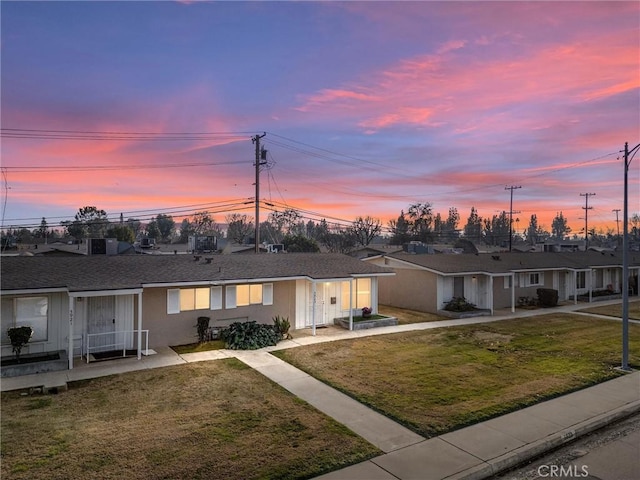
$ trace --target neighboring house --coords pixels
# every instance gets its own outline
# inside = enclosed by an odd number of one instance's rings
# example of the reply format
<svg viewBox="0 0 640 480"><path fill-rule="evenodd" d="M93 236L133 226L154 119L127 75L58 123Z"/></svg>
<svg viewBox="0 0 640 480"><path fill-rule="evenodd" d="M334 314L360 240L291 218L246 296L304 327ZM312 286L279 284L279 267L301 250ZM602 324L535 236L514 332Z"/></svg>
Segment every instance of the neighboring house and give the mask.
<svg viewBox="0 0 640 480"><path fill-rule="evenodd" d="M455 254L415 255L404 253L367 258L362 261L376 265L391 267L397 276L379 279L378 297L381 304L435 313L443 309L447 302L456 297L463 297L480 308L492 310L507 308L514 310L520 297L537 297L537 288L551 288L559 291L559 301L576 300L581 295L590 295L596 290L610 290L620 293L622 281L622 254L590 252L562 252L474 254ZM631 253L629 261L630 284L635 286L637 295L637 279L640 268L640 255Z"/></svg>
<svg viewBox="0 0 640 480"><path fill-rule="evenodd" d="M370 307L377 313L379 278L394 274L391 270L339 254L262 254L258 255L217 255L213 256L161 255L59 257L4 257L1 266L1 296L2 356L12 355L6 329L12 326L29 325L34 329L33 338L22 352L35 353L64 350L76 355L103 350L135 349L139 358L144 344L152 348L196 342L196 323L199 316L211 317L210 326L225 326L235 321L254 321L271 324L273 316L289 317L293 330L333 323L333 318L349 316L355 308ZM69 355L69 368L73 367L73 355Z"/></svg>

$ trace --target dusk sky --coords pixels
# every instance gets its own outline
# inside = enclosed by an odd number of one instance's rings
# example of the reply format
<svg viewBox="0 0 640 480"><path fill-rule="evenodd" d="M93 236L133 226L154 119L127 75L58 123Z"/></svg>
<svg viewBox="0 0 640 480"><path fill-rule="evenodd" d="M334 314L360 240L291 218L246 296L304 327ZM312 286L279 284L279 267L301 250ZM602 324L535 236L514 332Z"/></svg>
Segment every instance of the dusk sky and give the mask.
<svg viewBox="0 0 640 480"><path fill-rule="evenodd" d="M146 220L160 212L179 216L208 209L219 223L231 210L254 215L252 206L255 152L251 137L261 133L269 164L261 173L261 199L276 206L300 209L307 218L335 218L349 221L367 214L386 222L415 202L428 202L446 218L450 206L458 208L462 229L473 206L483 218L510 210L508 186L522 186L512 192L519 231L525 230L533 213L548 231L557 212L562 212L575 234L584 227L585 201L588 197L589 228L616 228L616 209L623 209L623 143L640 144L640 3L634 2L150 2L1 2L1 93L3 226L38 225L44 216L51 227L74 216L80 206L93 205L107 211L111 220L134 217ZM629 174L629 214L640 212L640 154L631 163Z"/></svg>

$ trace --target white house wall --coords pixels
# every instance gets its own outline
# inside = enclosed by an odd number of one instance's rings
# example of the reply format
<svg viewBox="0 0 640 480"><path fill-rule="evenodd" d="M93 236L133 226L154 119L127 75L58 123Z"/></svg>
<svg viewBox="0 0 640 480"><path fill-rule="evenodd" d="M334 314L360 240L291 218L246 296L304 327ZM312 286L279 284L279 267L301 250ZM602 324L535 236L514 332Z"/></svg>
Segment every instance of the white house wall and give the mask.
<svg viewBox="0 0 640 480"><path fill-rule="evenodd" d="M68 349L68 337L69 313L68 308L69 304L66 292L57 292L57 293L16 296L12 298L23 297L44 296L48 298L47 341L35 342L29 342L22 350L22 354L38 353L49 352ZM1 356L12 356L13 353L11 345L1 345ZM1 327L3 331L8 328L3 321Z"/></svg>

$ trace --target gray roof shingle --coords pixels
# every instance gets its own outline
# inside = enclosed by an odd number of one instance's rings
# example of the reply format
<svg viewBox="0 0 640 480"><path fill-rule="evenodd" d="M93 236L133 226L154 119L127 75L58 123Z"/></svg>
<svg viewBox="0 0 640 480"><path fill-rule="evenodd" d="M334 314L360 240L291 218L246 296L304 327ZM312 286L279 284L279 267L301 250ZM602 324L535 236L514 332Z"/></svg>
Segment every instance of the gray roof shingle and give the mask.
<svg viewBox="0 0 640 480"><path fill-rule="evenodd" d="M421 255L401 253L386 255L388 257L400 260L444 274L484 273L489 274L505 274L511 272L539 270L562 269L576 270L597 267L622 267L622 254L618 253L586 251L587 252L534 252L524 253L512 252L493 254L443 254ZM629 266L640 266L640 254L633 252L629 256Z"/></svg>
<svg viewBox="0 0 640 480"><path fill-rule="evenodd" d="M12 290L66 288L70 291L85 291L139 288L144 285L163 284L177 284L189 282L222 282L279 279L290 277L307 277L318 280L334 278L348 278L354 275L377 275L394 274L391 269L376 266L345 255L335 254L301 254L214 255L210 264L205 261L205 255L196 262L193 256L183 255L98 256L80 257L2 257L0 287L3 292Z"/></svg>

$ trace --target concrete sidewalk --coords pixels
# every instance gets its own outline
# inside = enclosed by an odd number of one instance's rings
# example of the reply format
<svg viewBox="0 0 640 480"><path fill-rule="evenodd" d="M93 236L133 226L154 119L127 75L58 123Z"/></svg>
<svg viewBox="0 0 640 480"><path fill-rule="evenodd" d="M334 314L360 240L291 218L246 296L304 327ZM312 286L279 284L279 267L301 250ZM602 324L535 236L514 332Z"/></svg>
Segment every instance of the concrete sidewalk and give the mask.
<svg viewBox="0 0 640 480"><path fill-rule="evenodd" d="M319 329L316 336L300 335L296 339L280 342L277 346L254 351L220 350L179 355L169 348L160 349L153 355L145 356L140 360L129 358L88 364L80 363L72 370L1 379L1 391L31 388L64 388L68 382L152 368L233 357L237 358L344 425L386 453L368 461L319 477L324 480L393 480L484 479L633 413L640 411L640 372L633 372L610 381L431 439L425 439L272 355L270 351L343 339L460 325L491 322L540 314L540 311L524 311L514 314L507 312L503 315L423 323L356 331L348 331L337 328ZM572 311L585 305L569 305L552 310Z"/></svg>
<svg viewBox="0 0 640 480"><path fill-rule="evenodd" d="M398 480L485 479L520 464L541 454L634 413L640 411L640 372L634 372L604 383L529 407L524 409L405 447L364 462L317 478L324 480Z"/></svg>

